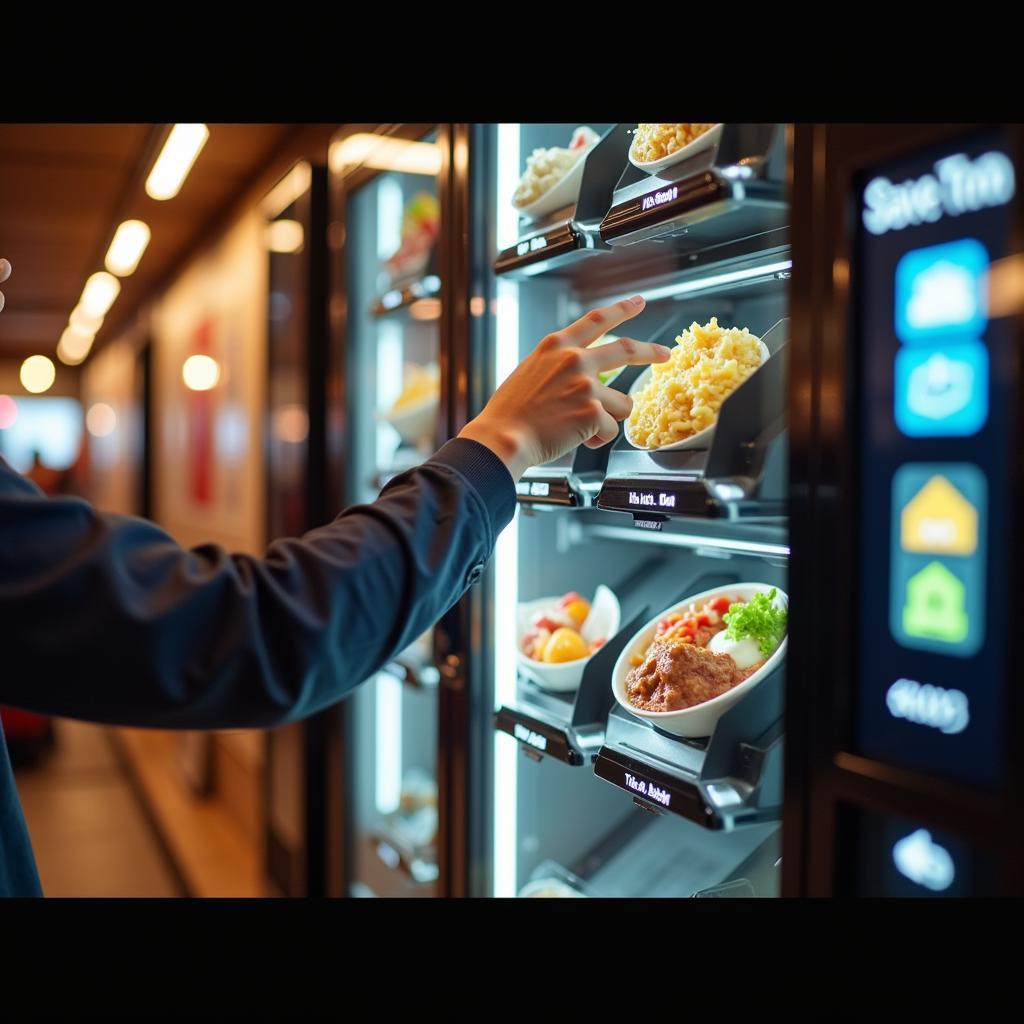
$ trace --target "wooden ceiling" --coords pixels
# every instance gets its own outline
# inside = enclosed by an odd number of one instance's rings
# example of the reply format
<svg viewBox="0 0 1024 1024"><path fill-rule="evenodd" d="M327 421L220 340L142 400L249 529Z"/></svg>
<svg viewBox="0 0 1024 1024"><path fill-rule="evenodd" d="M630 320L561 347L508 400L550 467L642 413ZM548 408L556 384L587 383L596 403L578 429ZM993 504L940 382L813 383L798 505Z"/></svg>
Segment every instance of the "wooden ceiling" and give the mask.
<svg viewBox="0 0 1024 1024"><path fill-rule="evenodd" d="M57 343L89 275L103 268L105 254L118 224L133 217L148 223L153 236L135 273L121 280L122 288L97 337L97 346L129 323L143 302L166 280L215 221L271 167L303 126L284 124L209 124L210 135L177 197L155 202L144 193L144 182L171 126L146 124L0 124L0 255L10 260L14 272L3 287L7 303L0 317L0 357L22 357L39 352L54 358Z"/></svg>

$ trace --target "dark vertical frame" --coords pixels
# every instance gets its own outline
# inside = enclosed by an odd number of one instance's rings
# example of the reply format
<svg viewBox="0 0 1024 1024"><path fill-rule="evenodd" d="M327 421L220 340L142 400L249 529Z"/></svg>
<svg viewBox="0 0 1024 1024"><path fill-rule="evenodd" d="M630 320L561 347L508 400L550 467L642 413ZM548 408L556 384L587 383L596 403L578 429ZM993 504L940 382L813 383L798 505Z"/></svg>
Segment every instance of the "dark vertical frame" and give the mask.
<svg viewBox="0 0 1024 1024"><path fill-rule="evenodd" d="M325 516L326 460L325 395L324 384L327 361L327 169L322 163L311 162L310 188L294 201L295 217L303 226L305 240L302 255L302 335L305 364L304 399L309 421L303 479L302 532L323 524ZM268 732L265 743L264 798L265 871L286 896L321 896L325 893L326 767L326 715L318 715L301 723L302 764L301 789L303 833L301 850L292 851L277 837L271 822L270 800L273 765L273 736ZM267 509L275 502L275 481L270 435L270 382L276 369L274 347L268 344L264 437Z"/></svg>
<svg viewBox="0 0 1024 1024"><path fill-rule="evenodd" d="M787 657L785 712L786 747L784 771L782 895L797 895L803 891L807 791L805 786L812 736L803 723L809 719L816 693L810 684L817 658L814 648L813 605L797 596L817 593L815 553L821 545L816 532L818 516L814 501L818 471L816 450L820 353L814 339L820 336L819 314L811 298L821 290L820 276L823 260L817 248L822 239L812 226L820 221L821 190L817 183L823 169L816 157L814 126L796 125L793 131L790 176L794 268L790 283L789 405L789 516L791 551L789 564L790 616L790 642ZM795 644L796 635L804 639Z"/></svg>
<svg viewBox="0 0 1024 1024"><path fill-rule="evenodd" d="M493 655L485 640L494 636L492 591L494 567L489 565L479 584L471 589L460 602L468 640L463 671L467 692L468 763L471 769L465 784L467 804L467 871L465 895L476 897L490 895L492 885L493 845L492 814L494 711L491 667L485 660ZM491 393L495 361L492 307L496 296L491 261L497 249L496 226L490 190L496 178L496 125L478 124L469 127L469 165L466 179L469 222L466 250L469 261L468 297L483 304L475 313L470 309L464 351L465 365L463 369L468 388L468 419L480 411Z"/></svg>
<svg viewBox="0 0 1024 1024"><path fill-rule="evenodd" d="M850 812L859 809L906 816L960 834L997 860L1001 892L1024 893L1024 824L1019 813L1024 802L1024 757L1013 739L1024 719L1024 694L1007 679L1005 784L997 796L849 753L852 699L855 691L856 651L852 624L857 611L858 559L870 555L857 549L857 439L859 426L854 400L856 354L851 347L850 281L857 268L852 263L851 181L861 169L969 133L979 125L801 126L797 127L794 173L793 367L790 402L793 431L791 455L791 593L793 609L787 701L787 785L784 830L784 894L789 895L842 895L854 891L854 871L841 855L850 848ZM1012 209L1010 253L1022 252L1024 205L1019 190ZM1015 505L1024 485L1023 429L1018 421L1013 488ZM1009 134L1015 167L1021 168L1023 132L1016 126ZM1021 537L1014 535L1007 556L1013 566L1021 566ZM1018 408L1024 395L1024 381L1017 379ZM1017 311L1017 338L1024 341Z"/></svg>
<svg viewBox="0 0 1024 1024"><path fill-rule="evenodd" d="M137 374L136 391L141 405L142 431L140 456L141 460L137 501L138 514L142 517L148 519L152 518L153 508L153 464L154 436L153 413L153 359L151 338L147 337L144 342L140 351L136 370Z"/></svg>
<svg viewBox="0 0 1024 1024"><path fill-rule="evenodd" d="M472 595L465 596L440 620L435 635L437 664L440 669L438 763L440 828L439 865L444 896L467 896L470 891L471 840L470 833L472 815L469 782L473 774L471 711L475 699L470 674L473 621ZM469 379L475 363L470 318L470 300L474 267L470 243L471 217L472 132L468 124L443 125L438 138L444 140L445 163L440 184L442 293L441 352L442 404L445 418L439 443L456 436L471 417L474 402Z"/></svg>

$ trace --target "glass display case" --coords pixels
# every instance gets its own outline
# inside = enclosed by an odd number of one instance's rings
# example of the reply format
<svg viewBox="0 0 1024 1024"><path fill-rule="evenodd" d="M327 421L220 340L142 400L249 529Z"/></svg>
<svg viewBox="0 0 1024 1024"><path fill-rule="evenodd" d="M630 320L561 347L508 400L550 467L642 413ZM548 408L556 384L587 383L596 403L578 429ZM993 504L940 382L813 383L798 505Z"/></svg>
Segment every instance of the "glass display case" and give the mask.
<svg viewBox="0 0 1024 1024"><path fill-rule="evenodd" d="M725 608L749 599L754 584L782 609L787 588L786 381L790 256L786 164L787 130L783 125L719 125L683 159L644 170L630 159L635 125L503 124L475 128L475 182L487 211L474 235L488 312L476 325L486 362L482 400L544 336L599 306L639 293L648 299L644 311L612 333L671 346L689 329L744 328L764 345L745 342L753 368L721 403L713 430L654 451L630 443L623 428L614 444L595 451L582 447L557 463L531 468L520 483L517 521L500 537L485 593L474 598L486 637L478 651L487 661L481 692L490 694L488 781L477 789L477 805L491 827L475 836L483 869L473 878L478 894L534 895L545 878L591 896L773 896L780 890L784 649L735 689L743 694L709 723L681 726L674 713L639 715L627 696L626 676L645 655L659 618L698 595L725 596ZM554 610L574 595L585 599L578 612L595 616L602 601L615 605L600 627L602 645L576 651L578 667L528 645L566 620ZM534 198L549 167L563 163L573 183L547 205ZM605 382L622 393L642 387L642 367L626 367Z"/></svg>
<svg viewBox="0 0 1024 1024"><path fill-rule="evenodd" d="M443 441L447 427L442 407L442 282L439 263L442 229L439 182L446 136L430 126L402 126L394 133L379 125L374 132L345 132L332 143L330 160L334 183L334 225L339 255L334 274L334 295L344 311L337 324L338 362L344 382L345 451L340 505L372 501L391 478L425 459ZM434 659L434 635L430 630L352 694L345 702L342 750L345 791L342 829L348 864L340 888L349 895L430 897L443 894L439 863L439 672Z"/></svg>

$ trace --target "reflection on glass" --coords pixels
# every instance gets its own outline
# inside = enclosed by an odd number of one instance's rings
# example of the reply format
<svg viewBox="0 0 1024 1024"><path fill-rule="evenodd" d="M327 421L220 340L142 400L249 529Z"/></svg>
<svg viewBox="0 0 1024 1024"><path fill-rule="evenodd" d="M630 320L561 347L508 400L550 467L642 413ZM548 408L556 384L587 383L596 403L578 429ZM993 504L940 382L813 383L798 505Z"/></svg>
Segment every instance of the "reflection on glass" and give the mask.
<svg viewBox="0 0 1024 1024"><path fill-rule="evenodd" d="M421 174L399 173L389 168L349 194L345 219L348 335L347 395L349 431L348 501L372 501L389 479L432 453L439 433L440 395L440 281L436 265L436 244L440 228L436 181ZM348 699L351 857L350 893L365 896L438 896L437 690L438 674L433 664L432 635L427 633ZM356 163L378 166L365 154ZM344 161L355 160L351 146ZM332 151L332 168L340 157Z"/></svg>
<svg viewBox="0 0 1024 1024"><path fill-rule="evenodd" d="M265 200L264 210L275 208L276 218L268 222L265 236L270 266L268 318L271 374L268 379L270 418L269 455L271 478L271 499L268 505L268 532L271 537L302 534L307 527L306 492L306 470L309 427L308 394L308 359L305 322L307 311L303 228L300 211L301 197L309 186L311 172L308 165L300 164L290 172Z"/></svg>

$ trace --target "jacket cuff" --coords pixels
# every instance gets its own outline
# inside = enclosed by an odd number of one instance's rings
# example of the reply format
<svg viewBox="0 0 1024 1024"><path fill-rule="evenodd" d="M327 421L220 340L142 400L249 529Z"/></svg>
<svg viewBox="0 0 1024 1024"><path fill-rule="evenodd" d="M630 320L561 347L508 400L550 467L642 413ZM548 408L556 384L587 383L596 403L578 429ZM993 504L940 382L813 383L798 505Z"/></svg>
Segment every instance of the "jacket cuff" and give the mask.
<svg viewBox="0 0 1024 1024"><path fill-rule="evenodd" d="M515 512L517 501L515 484L507 467L490 449L476 441L465 438L455 438L445 443L428 461L442 464L458 472L474 489L490 515L494 539L511 521Z"/></svg>

